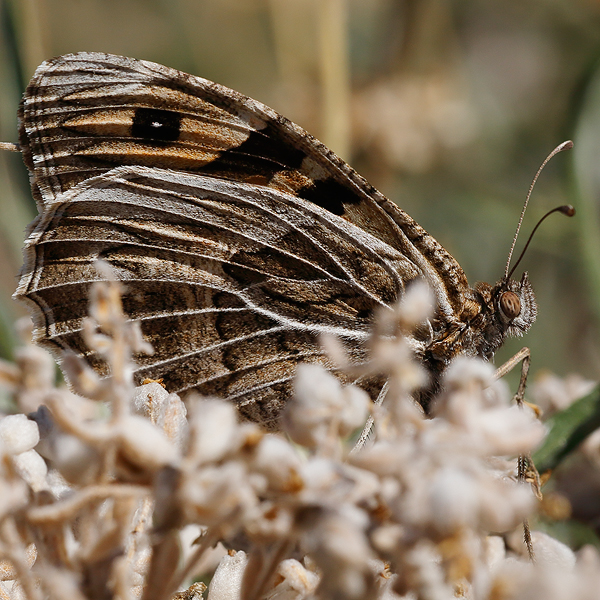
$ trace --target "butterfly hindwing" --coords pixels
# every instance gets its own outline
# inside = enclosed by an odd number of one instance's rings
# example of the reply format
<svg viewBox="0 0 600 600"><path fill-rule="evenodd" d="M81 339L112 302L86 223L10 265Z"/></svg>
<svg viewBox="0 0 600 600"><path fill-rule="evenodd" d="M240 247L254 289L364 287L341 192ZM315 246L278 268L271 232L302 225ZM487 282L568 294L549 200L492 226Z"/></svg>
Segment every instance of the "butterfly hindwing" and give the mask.
<svg viewBox="0 0 600 600"><path fill-rule="evenodd" d="M145 337L154 345L154 355L137 357L137 379L163 378L169 390L191 389L228 398L248 407L275 404L256 401L268 394L281 397L281 387L288 386L297 362L319 362L331 367L319 348L317 336L328 332L343 340L355 364L366 361L364 344L375 308L388 306L403 290L406 282L397 273L420 274L404 256L368 234L304 200L273 189L258 189L254 185L152 168L123 166L79 184L61 195L34 230L26 247L26 262L18 294L29 299L35 310L38 338L50 348L76 350L101 372L105 370L98 357L88 353L81 337L82 318L86 315L89 283L100 278L94 265L99 258L107 261L125 285L124 307L130 318L140 320Z"/></svg>

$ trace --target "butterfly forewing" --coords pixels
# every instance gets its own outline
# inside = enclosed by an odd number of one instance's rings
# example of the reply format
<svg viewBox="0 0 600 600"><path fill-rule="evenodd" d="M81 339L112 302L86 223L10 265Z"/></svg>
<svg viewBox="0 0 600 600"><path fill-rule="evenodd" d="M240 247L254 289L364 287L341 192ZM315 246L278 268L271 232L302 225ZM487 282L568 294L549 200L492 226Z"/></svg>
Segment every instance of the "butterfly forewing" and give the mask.
<svg viewBox="0 0 600 600"><path fill-rule="evenodd" d="M21 111L21 141L26 161L34 176L34 194L46 202L81 181L123 164L142 165L206 174L216 177L266 186L293 194L351 222L404 254L438 286L439 301L455 312L462 303L467 281L457 262L430 236L407 215L386 199L345 163L309 134L268 107L218 84L149 62L96 53L82 53L61 57L43 64L34 75L23 100Z"/></svg>

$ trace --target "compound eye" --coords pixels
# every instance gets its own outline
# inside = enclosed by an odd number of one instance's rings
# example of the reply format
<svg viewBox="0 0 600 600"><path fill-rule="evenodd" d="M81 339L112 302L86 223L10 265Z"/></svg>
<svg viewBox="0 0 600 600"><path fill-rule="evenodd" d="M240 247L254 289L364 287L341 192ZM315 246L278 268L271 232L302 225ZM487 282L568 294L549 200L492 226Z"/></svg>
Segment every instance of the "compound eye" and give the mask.
<svg viewBox="0 0 600 600"><path fill-rule="evenodd" d="M501 294L499 303L501 311L507 318L511 320L515 318L520 314L521 308L521 303L518 295L511 291L507 291Z"/></svg>

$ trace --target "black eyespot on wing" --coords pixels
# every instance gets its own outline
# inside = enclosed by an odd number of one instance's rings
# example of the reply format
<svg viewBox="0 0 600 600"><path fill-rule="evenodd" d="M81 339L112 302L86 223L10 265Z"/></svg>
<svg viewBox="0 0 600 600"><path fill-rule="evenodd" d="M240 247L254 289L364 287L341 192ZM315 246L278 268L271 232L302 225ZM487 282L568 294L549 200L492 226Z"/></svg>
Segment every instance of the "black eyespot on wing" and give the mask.
<svg viewBox="0 0 600 600"><path fill-rule="evenodd" d="M360 202L360 198L353 194L351 190L333 179L317 180L313 185L302 188L298 191L298 195L302 198L307 200L336 215L340 216L344 214L344 204L355 204Z"/></svg>
<svg viewBox="0 0 600 600"><path fill-rule="evenodd" d="M140 107L135 110L131 130L132 136L147 139L163 141L174 141L178 139L180 134L180 129L181 115L176 112L159 109Z"/></svg>

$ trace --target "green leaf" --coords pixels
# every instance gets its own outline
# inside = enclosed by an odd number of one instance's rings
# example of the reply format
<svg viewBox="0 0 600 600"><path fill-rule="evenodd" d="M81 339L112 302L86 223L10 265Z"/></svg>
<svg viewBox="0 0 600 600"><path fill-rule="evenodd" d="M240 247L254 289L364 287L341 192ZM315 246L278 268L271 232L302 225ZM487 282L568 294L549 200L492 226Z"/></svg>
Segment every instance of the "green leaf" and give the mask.
<svg viewBox="0 0 600 600"><path fill-rule="evenodd" d="M546 440L533 456L534 462L541 473L554 469L591 433L600 427L600 385L588 395L580 399L564 410L550 418L546 423L550 430Z"/></svg>

